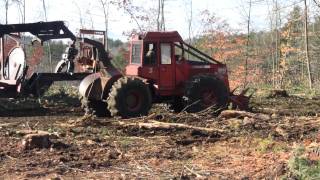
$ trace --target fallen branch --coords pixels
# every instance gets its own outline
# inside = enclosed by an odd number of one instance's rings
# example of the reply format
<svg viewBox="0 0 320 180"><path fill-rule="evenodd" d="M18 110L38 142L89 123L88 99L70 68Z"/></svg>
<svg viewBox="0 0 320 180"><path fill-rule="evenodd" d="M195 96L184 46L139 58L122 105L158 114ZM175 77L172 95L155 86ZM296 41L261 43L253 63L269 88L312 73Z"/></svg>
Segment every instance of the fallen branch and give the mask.
<svg viewBox="0 0 320 180"><path fill-rule="evenodd" d="M145 122L129 123L121 121L120 120L117 124L124 127L135 127L149 129L159 130L159 129L163 130L176 129L182 129L180 130L188 129L202 131L209 133L222 133L226 132L220 129L208 128L191 126L189 125L177 123L166 123L153 120L149 120L151 121Z"/></svg>
<svg viewBox="0 0 320 180"><path fill-rule="evenodd" d="M246 117L251 118L265 120L269 120L271 119L269 115L263 114L257 114L244 111L228 110L226 110L220 113L219 118L228 119L234 118L238 118L242 119Z"/></svg>
<svg viewBox="0 0 320 180"><path fill-rule="evenodd" d="M188 171L196 176L196 178L203 179L204 177L198 173L194 171L194 170L189 168L186 166L183 167L187 170L188 170Z"/></svg>
<svg viewBox="0 0 320 180"><path fill-rule="evenodd" d="M2 123L1 122L0 127L4 127L17 126L21 123L19 122L16 122L12 123Z"/></svg>
<svg viewBox="0 0 320 180"><path fill-rule="evenodd" d="M257 111L261 113L270 114L275 114L279 113L279 110L270 108L263 107L265 108L256 108Z"/></svg>

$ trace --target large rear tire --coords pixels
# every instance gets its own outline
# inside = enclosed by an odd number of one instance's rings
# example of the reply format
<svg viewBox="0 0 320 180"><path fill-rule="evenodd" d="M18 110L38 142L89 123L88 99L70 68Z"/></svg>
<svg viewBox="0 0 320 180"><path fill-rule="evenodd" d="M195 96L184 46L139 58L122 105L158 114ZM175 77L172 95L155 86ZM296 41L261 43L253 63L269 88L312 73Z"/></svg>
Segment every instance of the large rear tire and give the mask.
<svg viewBox="0 0 320 180"><path fill-rule="evenodd" d="M214 108L216 113L218 113L222 110L226 108L228 101L229 92L224 82L219 79L218 78L211 75L198 75L194 77L186 84L185 92L186 106L186 111L191 113L195 113L203 110L210 107Z"/></svg>
<svg viewBox="0 0 320 180"><path fill-rule="evenodd" d="M147 85L141 80L136 78L128 77L123 77L114 83L107 99L108 109L112 116L120 116L123 118L128 118L142 116L147 115L150 109L152 104L152 100L150 91Z"/></svg>

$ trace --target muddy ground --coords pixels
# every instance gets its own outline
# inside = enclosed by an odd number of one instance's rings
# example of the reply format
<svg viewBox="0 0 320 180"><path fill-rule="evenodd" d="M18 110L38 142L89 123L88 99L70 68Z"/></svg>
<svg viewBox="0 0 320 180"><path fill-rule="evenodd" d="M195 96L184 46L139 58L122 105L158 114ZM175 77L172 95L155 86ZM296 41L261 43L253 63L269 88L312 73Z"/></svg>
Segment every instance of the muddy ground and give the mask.
<svg viewBox="0 0 320 180"><path fill-rule="evenodd" d="M134 178L179 179L270 179L279 178L288 173L287 164L295 144L309 144L320 140L318 132L320 125L318 115L320 111L320 99L308 99L299 97L273 98L257 97L253 99L253 113L248 115L238 115L230 117L213 117L209 111L196 114L178 114L170 113L164 104L153 107L149 117L125 120L114 118L97 118L90 116L84 116L76 97L71 97L65 94L57 94L43 99L40 106L36 100L1 100L0 121L0 179L95 179L116 178L130 179ZM45 131L50 133L50 147L46 148L22 149L23 130ZM191 128L175 127L171 128L155 127L147 128L142 124L152 122L175 123L187 125ZM198 128L205 128L211 131L205 131Z"/></svg>

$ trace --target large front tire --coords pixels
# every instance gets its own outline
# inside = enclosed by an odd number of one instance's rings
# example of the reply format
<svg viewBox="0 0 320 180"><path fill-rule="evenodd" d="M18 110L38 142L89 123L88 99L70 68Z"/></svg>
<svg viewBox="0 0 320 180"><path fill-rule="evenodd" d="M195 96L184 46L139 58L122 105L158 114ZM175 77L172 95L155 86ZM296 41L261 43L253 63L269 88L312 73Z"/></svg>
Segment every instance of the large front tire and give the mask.
<svg viewBox="0 0 320 180"><path fill-rule="evenodd" d="M142 116L147 115L150 109L152 104L152 100L150 91L147 85L141 80L136 78L128 77L123 77L114 83L110 92L107 100L108 108L112 116L120 116L124 118L128 118Z"/></svg>
<svg viewBox="0 0 320 180"><path fill-rule="evenodd" d="M187 84L185 90L185 98L187 103L186 106L186 111L191 113L195 113L203 110L210 107L214 108L216 113L218 113L226 107L228 103L228 99L229 93L227 88L223 81L211 75L200 75L193 77Z"/></svg>
<svg viewBox="0 0 320 180"><path fill-rule="evenodd" d="M81 108L85 110L86 114L92 114L98 117L106 117L110 116L110 113L107 108L107 103L102 101L103 100L90 100L86 98L81 97L80 99L81 101Z"/></svg>

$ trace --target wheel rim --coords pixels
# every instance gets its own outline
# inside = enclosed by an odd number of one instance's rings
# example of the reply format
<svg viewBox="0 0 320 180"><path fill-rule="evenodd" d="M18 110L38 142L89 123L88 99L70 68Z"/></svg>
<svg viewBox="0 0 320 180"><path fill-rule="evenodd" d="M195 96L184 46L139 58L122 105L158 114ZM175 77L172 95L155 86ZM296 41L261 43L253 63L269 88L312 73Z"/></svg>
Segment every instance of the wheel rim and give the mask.
<svg viewBox="0 0 320 180"><path fill-rule="evenodd" d="M135 111L139 109L140 109L142 102L142 97L141 93L140 93L137 91L130 91L127 95L126 100L126 104L128 108L129 111Z"/></svg>
<svg viewBox="0 0 320 180"><path fill-rule="evenodd" d="M204 89L201 93L201 100L204 107L208 107L214 105L218 104L217 103L217 98L213 90L211 89Z"/></svg>

